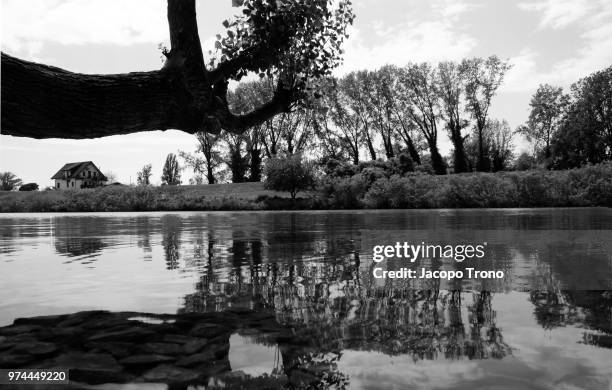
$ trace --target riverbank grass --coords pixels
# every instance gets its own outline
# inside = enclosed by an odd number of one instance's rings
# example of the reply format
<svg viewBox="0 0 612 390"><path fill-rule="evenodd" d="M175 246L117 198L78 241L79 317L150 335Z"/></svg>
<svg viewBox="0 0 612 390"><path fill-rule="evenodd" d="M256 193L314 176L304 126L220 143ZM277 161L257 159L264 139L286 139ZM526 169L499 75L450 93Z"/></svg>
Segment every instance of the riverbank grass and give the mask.
<svg viewBox="0 0 612 390"><path fill-rule="evenodd" d="M320 209L365 209L474 208L569 207L612 207L612 162L572 170L554 171L539 170L492 173L474 173L438 176L412 172L401 174L370 168L337 176L329 174L319 178L316 190L308 192L301 192L298 199L292 200L290 193L266 190L263 183L248 183L149 187L126 186L109 186L95 189L34 191L30 192L0 192L0 212L70 212L107 211L192 211L247 210Z"/></svg>

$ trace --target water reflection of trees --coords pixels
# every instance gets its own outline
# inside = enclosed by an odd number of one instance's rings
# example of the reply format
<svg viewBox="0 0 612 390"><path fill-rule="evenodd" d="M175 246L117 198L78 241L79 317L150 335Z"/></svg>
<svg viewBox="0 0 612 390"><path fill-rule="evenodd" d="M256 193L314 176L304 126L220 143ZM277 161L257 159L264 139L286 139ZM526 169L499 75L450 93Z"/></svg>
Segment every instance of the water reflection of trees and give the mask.
<svg viewBox="0 0 612 390"><path fill-rule="evenodd" d="M86 256L90 261L94 261L96 257L109 243L104 240L104 235L100 235L99 228L93 218L80 217L78 218L54 218L52 223L55 249L58 253L70 257L79 257Z"/></svg>
<svg viewBox="0 0 612 390"><path fill-rule="evenodd" d="M541 290L530 292L530 300L534 306L534 315L539 325L546 329L550 329L572 325L577 325L585 328L582 342L607 348L612 348L612 291L575 291L563 290L551 291ZM595 334L588 330L594 330L603 334Z"/></svg>
<svg viewBox="0 0 612 390"><path fill-rule="evenodd" d="M406 285L392 285L378 286L364 269L358 252L349 249L348 240L339 240L306 232L290 232L282 231L255 239L252 234L235 233L222 239L207 235L200 246L209 250L197 252L202 256L202 275L194 293L187 295L181 313L223 311L238 308L273 312L279 324L293 328L295 333L291 341L281 346L285 362L302 361L307 354L316 351L326 353L339 353L342 349L373 350L389 354L410 354L415 360L443 358L455 359L466 357L471 359L500 358L511 352L504 342L501 331L495 324L495 312L491 305L492 293L463 293L459 290L451 291L440 290L439 284L430 290L416 290ZM215 247L219 240L228 250L224 252Z"/></svg>
<svg viewBox="0 0 612 390"><path fill-rule="evenodd" d="M179 268L179 267L181 236L181 223L182 219L174 215L165 215L162 219L162 245L167 269L172 270Z"/></svg>

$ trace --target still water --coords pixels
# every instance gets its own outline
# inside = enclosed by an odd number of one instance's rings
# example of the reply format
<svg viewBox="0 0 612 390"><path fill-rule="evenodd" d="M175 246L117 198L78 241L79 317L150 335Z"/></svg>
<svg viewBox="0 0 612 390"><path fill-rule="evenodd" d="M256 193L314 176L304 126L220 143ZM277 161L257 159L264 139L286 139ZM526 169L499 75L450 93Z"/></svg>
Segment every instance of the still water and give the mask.
<svg viewBox="0 0 612 390"><path fill-rule="evenodd" d="M302 212L8 214L0 215L0 327L10 325L16 318L81 312L95 309L167 314L210 313L269 313L274 323L256 331L227 322L230 337L224 372L211 373L204 383L217 386L227 372L240 373L247 386L263 378L277 378L279 384L316 382L319 387L362 389L387 388L458 388L609 389L612 382L612 225L612 209L525 209L521 210L461 210ZM505 271L503 280L432 281L418 286L406 280L377 279L372 276L373 267L398 268L399 262L372 263L372 246L400 241L454 244L487 243L486 255L478 267ZM437 269L462 269L474 263L430 260L426 266ZM296 337L272 337L288 330Z"/></svg>

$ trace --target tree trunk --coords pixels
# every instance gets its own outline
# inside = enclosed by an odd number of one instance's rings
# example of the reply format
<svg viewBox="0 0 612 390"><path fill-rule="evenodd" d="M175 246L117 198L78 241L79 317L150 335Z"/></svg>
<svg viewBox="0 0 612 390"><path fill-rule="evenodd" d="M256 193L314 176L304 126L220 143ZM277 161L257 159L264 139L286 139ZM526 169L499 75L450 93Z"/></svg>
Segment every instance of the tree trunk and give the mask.
<svg viewBox="0 0 612 390"><path fill-rule="evenodd" d="M451 132L451 140L453 144L454 148L453 157L454 155L454 173L462 173L468 171L467 158L465 152L464 143L464 139L461 133L461 128L453 126L450 130Z"/></svg>
<svg viewBox="0 0 612 390"><path fill-rule="evenodd" d="M480 172L490 172L490 164L489 160L484 151L483 136L484 129L479 127L478 132L478 158L476 170Z"/></svg>
<svg viewBox="0 0 612 390"><path fill-rule="evenodd" d="M393 144L390 135L383 135L383 142L385 150L386 157L389 159L394 157L395 155L393 148Z"/></svg>
<svg viewBox="0 0 612 390"><path fill-rule="evenodd" d="M443 159L438 149L436 144L430 142L429 144L432 166L436 175L444 175L447 173L445 164Z"/></svg>
<svg viewBox="0 0 612 390"><path fill-rule="evenodd" d="M261 149L250 149L250 174L249 181L254 182L261 182L261 165L262 161L261 154Z"/></svg>
<svg viewBox="0 0 612 390"><path fill-rule="evenodd" d="M377 159L376 152L374 148L373 143L368 130L366 129L365 128L366 138L366 143L372 160L376 160Z"/></svg>
<svg viewBox="0 0 612 390"><path fill-rule="evenodd" d="M214 174L213 168L211 163L208 163L207 166L207 180L209 184L215 184L216 182L216 180Z"/></svg>
<svg viewBox="0 0 612 390"><path fill-rule="evenodd" d="M419 154L411 138L407 137L405 140L408 150L410 156L414 163L418 165L422 165L421 159Z"/></svg>

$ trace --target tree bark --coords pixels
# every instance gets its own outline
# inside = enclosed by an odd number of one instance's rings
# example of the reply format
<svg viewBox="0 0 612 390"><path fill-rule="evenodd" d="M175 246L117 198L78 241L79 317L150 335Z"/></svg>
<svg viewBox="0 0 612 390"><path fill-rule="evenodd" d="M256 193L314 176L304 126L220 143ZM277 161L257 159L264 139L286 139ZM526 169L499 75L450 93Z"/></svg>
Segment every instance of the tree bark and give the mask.
<svg viewBox="0 0 612 390"><path fill-rule="evenodd" d="M439 151L435 142L429 142L430 154L431 156L432 166L436 175L444 175L447 173L445 164L443 159Z"/></svg>
<svg viewBox="0 0 612 390"><path fill-rule="evenodd" d="M464 142L464 138L461 133L461 127L454 123L449 124L451 136L451 140L453 144L454 150L453 154L454 160L454 173L463 173L468 171L467 158L465 153Z"/></svg>
<svg viewBox="0 0 612 390"><path fill-rule="evenodd" d="M195 130L201 116L188 108L191 98L185 88L179 72L169 70L111 75L89 75L73 73L57 68L21 60L2 53L2 134L36 138L92 138L115 134L124 134L146 130L177 128Z"/></svg>
<svg viewBox="0 0 612 390"><path fill-rule="evenodd" d="M261 123L278 113L288 111L292 97L292 91L285 89L279 84L271 101L246 114L236 115L229 111L226 97L228 80L233 76L232 70L240 63L248 60L253 54L233 58L230 66L222 64L215 70L208 72L205 67L197 27L194 0L168 0L168 19L170 32L171 50L163 53L168 57L162 70L109 75L94 75L75 73L58 68L18 59L2 52L1 96L2 108L1 122L2 134L35 138L66 138L81 139L154 130L178 129L191 133L199 131L218 133L221 129L240 134L250 127Z"/></svg>

